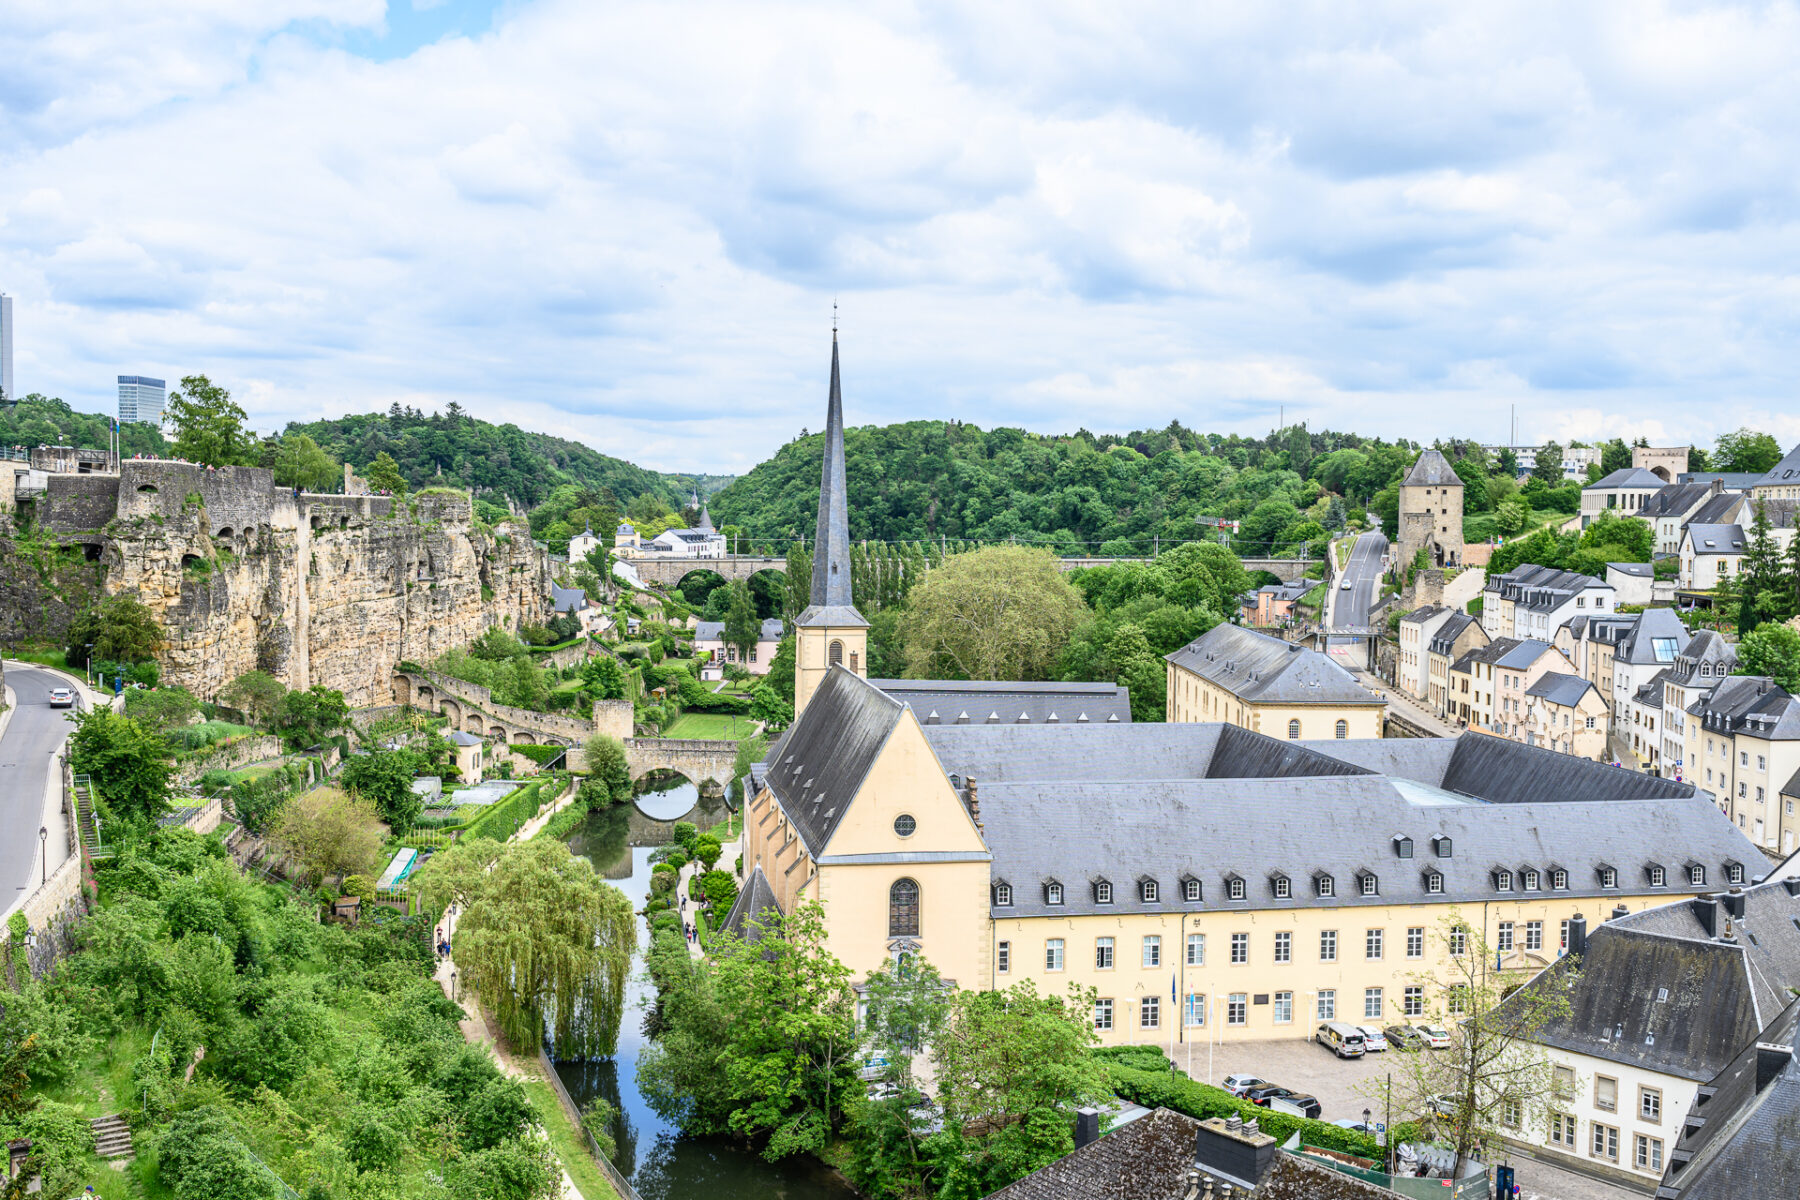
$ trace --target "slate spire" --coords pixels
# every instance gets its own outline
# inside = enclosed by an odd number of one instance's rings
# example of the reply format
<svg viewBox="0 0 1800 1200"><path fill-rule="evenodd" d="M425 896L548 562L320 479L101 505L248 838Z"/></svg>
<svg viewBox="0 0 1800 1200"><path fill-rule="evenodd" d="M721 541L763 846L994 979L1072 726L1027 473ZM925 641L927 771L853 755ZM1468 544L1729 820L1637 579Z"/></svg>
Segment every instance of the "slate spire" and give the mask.
<svg viewBox="0 0 1800 1200"><path fill-rule="evenodd" d="M842 405L837 337L834 327L827 422L816 533L814 541L810 601L811 606L848 608L852 606Z"/></svg>

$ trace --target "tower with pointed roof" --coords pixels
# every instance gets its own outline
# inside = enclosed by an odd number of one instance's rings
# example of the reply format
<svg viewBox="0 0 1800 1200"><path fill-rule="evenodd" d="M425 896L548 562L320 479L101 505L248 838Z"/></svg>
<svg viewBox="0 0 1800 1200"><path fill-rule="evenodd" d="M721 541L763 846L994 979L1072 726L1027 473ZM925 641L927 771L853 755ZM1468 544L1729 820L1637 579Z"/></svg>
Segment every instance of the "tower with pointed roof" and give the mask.
<svg viewBox="0 0 1800 1200"><path fill-rule="evenodd" d="M801 712L832 667L840 665L866 678L866 648L868 623L853 604L850 564L842 401L836 328L833 333L828 409L809 604L796 621L795 711Z"/></svg>
<svg viewBox="0 0 1800 1200"><path fill-rule="evenodd" d="M1398 553L1396 562L1401 570L1411 563L1420 549L1426 549L1428 565L1439 567L1459 565L1463 543L1463 518L1464 484L1444 455L1436 449L1427 448L1420 456L1400 484L1398 502Z"/></svg>

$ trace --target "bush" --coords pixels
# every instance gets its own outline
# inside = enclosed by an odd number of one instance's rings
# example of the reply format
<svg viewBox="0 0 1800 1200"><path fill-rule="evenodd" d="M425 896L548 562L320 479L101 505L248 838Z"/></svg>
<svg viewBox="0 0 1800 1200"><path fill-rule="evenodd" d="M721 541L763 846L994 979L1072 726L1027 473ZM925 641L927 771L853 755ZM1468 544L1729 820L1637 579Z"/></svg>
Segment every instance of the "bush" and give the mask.
<svg viewBox="0 0 1800 1200"><path fill-rule="evenodd" d="M257 1163L244 1143L238 1123L216 1107L205 1106L177 1114L156 1141L158 1176L172 1191L178 1200L266 1200L276 1195L275 1184L268 1171Z"/></svg>

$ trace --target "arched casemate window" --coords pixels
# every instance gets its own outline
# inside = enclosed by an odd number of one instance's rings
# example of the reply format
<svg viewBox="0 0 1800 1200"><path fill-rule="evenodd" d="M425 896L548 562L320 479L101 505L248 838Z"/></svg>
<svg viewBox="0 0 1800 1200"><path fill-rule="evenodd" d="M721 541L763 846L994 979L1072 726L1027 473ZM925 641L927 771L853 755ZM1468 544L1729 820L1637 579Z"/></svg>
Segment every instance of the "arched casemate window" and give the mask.
<svg viewBox="0 0 1800 1200"><path fill-rule="evenodd" d="M828 665L841 665L843 661L844 650L843 643L839 640L834 640L829 643L828 652Z"/></svg>
<svg viewBox="0 0 1800 1200"><path fill-rule="evenodd" d="M903 878L893 883L890 890L889 937L918 937L920 929L920 886L911 878Z"/></svg>

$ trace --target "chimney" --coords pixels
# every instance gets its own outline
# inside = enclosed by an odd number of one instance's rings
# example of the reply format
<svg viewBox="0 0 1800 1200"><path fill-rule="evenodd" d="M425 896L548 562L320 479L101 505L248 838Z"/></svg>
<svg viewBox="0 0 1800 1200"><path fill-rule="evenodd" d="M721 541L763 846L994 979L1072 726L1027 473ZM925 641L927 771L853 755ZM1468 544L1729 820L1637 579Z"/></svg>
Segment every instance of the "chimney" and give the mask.
<svg viewBox="0 0 1800 1200"><path fill-rule="evenodd" d="M1629 915L1629 908L1620 902L1614 909L1611 915L1611 919L1616 920Z"/></svg>
<svg viewBox="0 0 1800 1200"><path fill-rule="evenodd" d="M1584 956L1587 943L1587 923L1584 915L1578 913L1571 919L1569 927L1567 953L1574 956Z"/></svg>
<svg viewBox="0 0 1800 1200"><path fill-rule="evenodd" d="M1719 921L1719 905L1716 897L1712 896L1693 897L1689 903L1707 938L1712 938L1718 935Z"/></svg>
<svg viewBox="0 0 1800 1200"><path fill-rule="evenodd" d="M1756 1089L1759 1093L1782 1072L1794 1059L1794 1047L1760 1042L1756 1046L1757 1059L1756 1070Z"/></svg>
<svg viewBox="0 0 1800 1200"><path fill-rule="evenodd" d="M979 830L983 830L979 805L977 779L971 775L965 779L965 803L969 814Z"/></svg>
<svg viewBox="0 0 1800 1200"><path fill-rule="evenodd" d="M1202 1169L1247 1182L1252 1186L1261 1181L1273 1162L1278 1148L1276 1139L1258 1128L1255 1120L1245 1124L1235 1113L1225 1120L1214 1117L1201 1122L1195 1132L1194 1152L1197 1165Z"/></svg>
<svg viewBox="0 0 1800 1200"><path fill-rule="evenodd" d="M1082 1107L1077 1110L1074 1134L1075 1149L1080 1150L1099 1139L1100 1115L1097 1109L1090 1107Z"/></svg>
<svg viewBox="0 0 1800 1200"><path fill-rule="evenodd" d="M1726 911L1732 916L1740 920L1745 916L1746 908L1746 898L1741 886L1732 886L1722 899Z"/></svg>
<svg viewBox="0 0 1800 1200"><path fill-rule="evenodd" d="M1715 477L1710 484L1710 493L1715 496L1721 493L1723 488L1723 482L1722 478Z"/></svg>
<svg viewBox="0 0 1800 1200"><path fill-rule="evenodd" d="M1800 876L1788 876L1782 882L1790 897L1800 897Z"/></svg>

